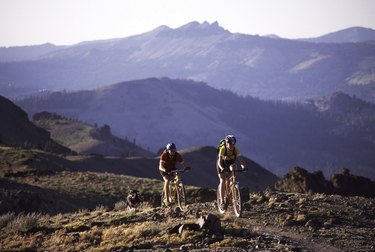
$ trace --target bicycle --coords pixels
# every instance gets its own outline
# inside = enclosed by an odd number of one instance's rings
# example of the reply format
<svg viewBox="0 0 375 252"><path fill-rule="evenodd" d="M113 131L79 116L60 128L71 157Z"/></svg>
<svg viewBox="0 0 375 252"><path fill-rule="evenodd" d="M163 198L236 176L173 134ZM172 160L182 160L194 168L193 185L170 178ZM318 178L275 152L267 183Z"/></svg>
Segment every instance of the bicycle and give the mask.
<svg viewBox="0 0 375 252"><path fill-rule="evenodd" d="M236 179L236 172L244 172L247 170L245 169L241 170L226 171L225 173L231 173L231 175L226 177L224 181L224 190L223 201L220 195L220 185L218 186L217 191L217 202L218 210L220 214L224 214L226 211L230 203L230 201L232 201L234 213L235 213L236 217L241 217L242 211L242 202L240 189L238 180L237 182Z"/></svg>
<svg viewBox="0 0 375 252"><path fill-rule="evenodd" d="M191 169L189 168L185 170L175 170L168 173L169 176L173 176L169 184L169 189L168 187L169 192L170 200L169 204L177 204L180 208L181 210L185 208L186 204L186 198L185 187L181 178L181 173L182 173L187 171ZM161 202L161 207L167 206L165 203L165 198L166 196L163 187L162 191Z"/></svg>

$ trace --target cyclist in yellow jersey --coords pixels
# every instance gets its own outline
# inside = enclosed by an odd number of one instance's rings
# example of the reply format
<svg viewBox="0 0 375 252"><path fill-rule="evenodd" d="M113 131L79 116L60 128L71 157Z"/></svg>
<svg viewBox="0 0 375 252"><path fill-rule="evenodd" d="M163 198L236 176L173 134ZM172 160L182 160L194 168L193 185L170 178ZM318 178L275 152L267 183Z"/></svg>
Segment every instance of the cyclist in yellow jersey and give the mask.
<svg viewBox="0 0 375 252"><path fill-rule="evenodd" d="M245 169L245 163L243 159L240 155L240 149L235 146L236 142L236 138L233 135L229 135L225 137L225 143L219 150L219 152L217 162L217 171L220 182L219 186L220 190L220 195L221 199L224 192L224 181L226 177L226 172L232 171L237 169L235 161L236 161L237 157L239 161L241 166L241 169Z"/></svg>

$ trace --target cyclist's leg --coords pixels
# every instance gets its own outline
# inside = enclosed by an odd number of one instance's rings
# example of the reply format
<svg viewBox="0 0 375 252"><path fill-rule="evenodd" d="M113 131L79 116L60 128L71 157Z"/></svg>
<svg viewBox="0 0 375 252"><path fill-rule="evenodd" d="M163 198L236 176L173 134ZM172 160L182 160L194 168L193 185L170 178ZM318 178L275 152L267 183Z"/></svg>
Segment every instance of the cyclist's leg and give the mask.
<svg viewBox="0 0 375 252"><path fill-rule="evenodd" d="M220 182L219 183L220 193L220 197L222 200L223 203L224 201L224 199L223 195L225 195L225 181L226 177L225 173L220 173L218 174Z"/></svg>
<svg viewBox="0 0 375 252"><path fill-rule="evenodd" d="M162 173L162 175L164 182L164 189L163 187L165 198L162 200L164 200L167 205L170 201L170 197L169 192L170 194L169 190L170 178L166 173Z"/></svg>
<svg viewBox="0 0 375 252"><path fill-rule="evenodd" d="M234 176L236 176L236 172L235 171L237 170L237 166L236 163L232 163L230 166L230 171L232 171Z"/></svg>
<svg viewBox="0 0 375 252"><path fill-rule="evenodd" d="M226 175L224 171L220 171L219 165L217 163L217 172L219 179L219 189L220 197L222 201L223 202L224 202L224 198L223 196L225 193L225 183Z"/></svg>

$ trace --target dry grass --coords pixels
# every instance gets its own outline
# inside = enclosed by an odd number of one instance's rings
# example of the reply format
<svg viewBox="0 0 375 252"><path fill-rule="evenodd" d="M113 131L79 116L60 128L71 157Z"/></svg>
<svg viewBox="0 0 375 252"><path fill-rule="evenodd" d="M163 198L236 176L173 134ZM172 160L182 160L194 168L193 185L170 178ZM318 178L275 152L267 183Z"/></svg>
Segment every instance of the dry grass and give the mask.
<svg viewBox="0 0 375 252"><path fill-rule="evenodd" d="M29 214L20 214L9 220L6 226L2 228L6 233L12 233L10 234L21 233L25 233L29 231L38 227L40 221L39 219L41 218L41 214L31 213L27 213ZM7 216L11 216L11 214Z"/></svg>
<svg viewBox="0 0 375 252"><path fill-rule="evenodd" d="M130 247L145 242L161 231L163 226L144 220L153 213L149 207L138 209L138 212L118 211L109 211L104 207L100 206L92 211L82 210L69 214L60 214L53 216L37 214L33 213L16 215L12 213L5 214L0 217L3 226L0 233L0 251L17 249L21 250L34 249L50 251L78 251L91 249L102 250L110 250L117 247Z"/></svg>
<svg viewBox="0 0 375 252"><path fill-rule="evenodd" d="M181 222L194 222L196 219L177 219L169 216L171 209L153 208L151 199L158 199L162 186L162 181L154 179L145 179L107 173L60 171L46 175L34 175L25 165L26 176L15 176L8 178L19 185L27 184L46 190L55 192L59 197L53 200L67 201L71 205L75 204L76 208L73 212L50 215L35 213L24 214L8 213L0 215L0 251L14 250L49 251L102 251L125 250L135 248L147 248L154 245L169 246L178 246L182 244L191 242L202 234L198 232L185 232L180 235L168 234L167 229ZM19 163L18 169L31 158L39 157L40 152L32 150L22 150L18 152L12 149L3 160L7 160L14 164L18 159ZM126 206L125 200L130 189L137 189L144 201L133 211L129 211ZM162 220L152 219L155 214L164 216ZM2 167L1 172L6 172L6 168ZM0 155L4 154L0 148Z"/></svg>

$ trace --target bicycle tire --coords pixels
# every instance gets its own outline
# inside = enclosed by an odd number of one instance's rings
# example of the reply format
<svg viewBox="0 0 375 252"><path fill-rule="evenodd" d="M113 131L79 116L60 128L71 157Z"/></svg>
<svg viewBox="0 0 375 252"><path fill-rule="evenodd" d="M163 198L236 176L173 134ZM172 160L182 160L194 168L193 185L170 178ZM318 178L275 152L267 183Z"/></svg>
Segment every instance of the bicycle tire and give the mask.
<svg viewBox="0 0 375 252"><path fill-rule="evenodd" d="M226 204L223 203L221 198L220 195L220 184L217 189L217 204L218 210L220 214L224 214L226 211ZM226 196L225 194L223 198L227 197ZM226 192L223 193L226 194Z"/></svg>
<svg viewBox="0 0 375 252"><path fill-rule="evenodd" d="M180 184L176 184L177 198L178 204L181 210L183 210L186 206L186 197L185 188L183 183L178 183Z"/></svg>
<svg viewBox="0 0 375 252"><path fill-rule="evenodd" d="M232 191L232 197L233 209L236 216L237 217L241 217L242 213L242 202L240 188L238 184L234 184L231 189Z"/></svg>

